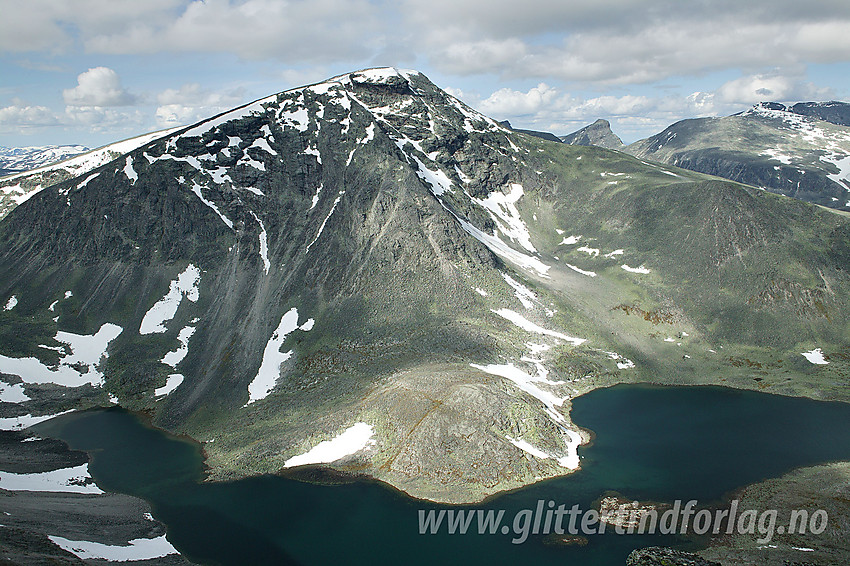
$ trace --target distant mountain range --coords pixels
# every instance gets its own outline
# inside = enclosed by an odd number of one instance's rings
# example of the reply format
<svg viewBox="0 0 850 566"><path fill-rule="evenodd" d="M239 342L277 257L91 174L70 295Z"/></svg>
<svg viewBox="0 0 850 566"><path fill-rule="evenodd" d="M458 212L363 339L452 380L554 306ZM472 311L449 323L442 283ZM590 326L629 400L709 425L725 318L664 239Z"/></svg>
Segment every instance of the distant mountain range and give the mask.
<svg viewBox="0 0 850 566"><path fill-rule="evenodd" d="M791 105L769 102L761 103L745 112L722 118L697 118L676 122L658 134L625 146L611 130L608 121L600 120L560 139L566 143L581 145L593 145L620 150L640 158L717 176L832 208L850 211L850 103L832 102L803 102Z"/></svg>
<svg viewBox="0 0 850 566"><path fill-rule="evenodd" d="M66 151L54 151L50 148L6 148L7 153L11 155L8 162L22 168L25 164L34 165L23 171L0 178L0 220L16 206L22 203L41 190L73 177L82 175L112 160L173 130L165 130L144 135L114 143L94 150L87 150L82 146L58 146L62 148L70 148ZM58 155L58 160L51 158Z"/></svg>
<svg viewBox="0 0 850 566"><path fill-rule="evenodd" d="M802 103L788 107L775 103L762 103L743 113L722 118L700 118L678 122L656 135L628 146L623 150L638 157L723 177L832 208L850 211L850 127L841 124L850 120L850 104L832 102L824 104Z"/></svg>
<svg viewBox="0 0 850 566"><path fill-rule="evenodd" d="M66 145L64 146L54 146L32 147L14 148L0 147L0 176L23 172L72 157L88 151L87 147L76 145Z"/></svg>

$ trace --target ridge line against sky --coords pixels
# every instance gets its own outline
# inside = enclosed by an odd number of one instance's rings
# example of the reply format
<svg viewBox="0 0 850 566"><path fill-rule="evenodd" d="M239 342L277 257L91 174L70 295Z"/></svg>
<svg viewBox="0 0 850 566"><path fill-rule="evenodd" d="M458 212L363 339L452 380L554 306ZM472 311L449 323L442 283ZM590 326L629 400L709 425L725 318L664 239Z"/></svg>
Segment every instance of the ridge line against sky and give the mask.
<svg viewBox="0 0 850 566"><path fill-rule="evenodd" d="M514 126L567 134L601 117L611 121L612 129L628 143L657 132L678 119L732 114L760 101L848 100L850 93L850 3L843 0L734 2L730 0L682 1L591 0L510 2L477 0L382 1L358 0L74 0L0 0L0 145L14 147L55 144L82 144L92 147L162 128L188 124L254 99L366 66L394 66L420 70L439 86L495 119L509 119Z"/></svg>

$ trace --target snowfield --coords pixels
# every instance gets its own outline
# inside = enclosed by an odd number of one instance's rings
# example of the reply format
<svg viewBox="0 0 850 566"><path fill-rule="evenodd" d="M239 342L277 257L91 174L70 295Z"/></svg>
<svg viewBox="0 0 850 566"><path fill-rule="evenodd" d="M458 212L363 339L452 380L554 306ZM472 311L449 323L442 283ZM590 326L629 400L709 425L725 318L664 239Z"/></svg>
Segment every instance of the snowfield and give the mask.
<svg viewBox="0 0 850 566"><path fill-rule="evenodd" d="M353 425L334 438L320 443L305 453L288 459L284 464L285 468L310 464L332 463L375 444L373 426L360 422Z"/></svg>
<svg viewBox="0 0 850 566"><path fill-rule="evenodd" d="M0 488L11 491L58 492L92 494L100 494L105 493L92 482L87 463L80 466L39 473L21 474L0 471Z"/></svg>
<svg viewBox="0 0 850 566"><path fill-rule="evenodd" d="M145 315L141 323L139 333L143 334L160 333L166 332L165 323L171 320L175 315L184 295L190 302L197 302L199 295L198 286L200 279L200 270L190 263L186 269L171 282L168 293L150 308Z"/></svg>
<svg viewBox="0 0 850 566"><path fill-rule="evenodd" d="M165 535L151 539L138 539L130 540L126 546L116 545L109 545L95 542L72 540L57 536L48 536L53 543L81 559L88 560L104 560L112 562L123 562L149 560L160 558L170 555L179 553L168 541Z"/></svg>
<svg viewBox="0 0 850 566"><path fill-rule="evenodd" d="M314 319L309 319L299 326L298 321L299 317L297 308L293 307L284 314L278 326L267 343L264 350L262 362L256 375L248 386L249 399L245 406L249 405L268 396L274 388L280 375L280 365L291 357L293 351L280 352L281 347L289 334L298 329L302 331L308 331L312 329L314 323Z"/></svg>

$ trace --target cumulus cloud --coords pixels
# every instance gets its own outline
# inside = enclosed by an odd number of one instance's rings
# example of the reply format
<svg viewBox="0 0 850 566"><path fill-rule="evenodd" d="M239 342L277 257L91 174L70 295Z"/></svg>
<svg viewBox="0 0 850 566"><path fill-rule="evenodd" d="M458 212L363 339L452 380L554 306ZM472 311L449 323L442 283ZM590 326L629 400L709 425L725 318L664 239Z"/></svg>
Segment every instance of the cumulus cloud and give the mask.
<svg viewBox="0 0 850 566"><path fill-rule="evenodd" d="M46 131L47 128L82 128L88 132L118 135L127 134L136 134L146 121L142 111L90 106L67 106L64 112L57 112L45 106L31 105L15 100L12 105L0 108L0 132L7 134L29 134Z"/></svg>
<svg viewBox="0 0 850 566"><path fill-rule="evenodd" d="M525 92L505 88L497 91L477 105L482 112L497 117L507 116L514 118L526 116L536 121L546 120L555 121L581 121L591 116L600 117L611 117L632 115L643 112L654 106L658 103L644 96L625 95L621 96L612 96L608 95L584 99L572 96L542 83Z"/></svg>
<svg viewBox="0 0 850 566"><path fill-rule="evenodd" d="M81 128L93 133L138 134L140 129L147 121L145 114L141 111L136 109L130 110L96 106L67 106L64 113L58 116L58 120L66 127Z"/></svg>
<svg viewBox="0 0 850 566"><path fill-rule="evenodd" d="M19 129L24 129L51 126L58 124L59 120L49 108L42 106L36 106L28 105L20 101L15 101L12 105L0 109L0 129L7 131L15 131Z"/></svg>
<svg viewBox="0 0 850 566"><path fill-rule="evenodd" d="M534 114L551 105L558 96L558 91L541 82L539 85L525 92L518 91L508 88L499 89L480 104L480 110L486 114L518 116Z"/></svg>
<svg viewBox="0 0 850 566"><path fill-rule="evenodd" d="M127 106L136 103L136 97L130 94L121 84L120 76L113 70L106 67L96 67L88 70L78 76L78 83L76 87L63 90L63 97L66 104L72 106L110 107L115 106Z"/></svg>
<svg viewBox="0 0 850 566"><path fill-rule="evenodd" d="M6 51L50 50L64 52L81 43L92 54L227 53L247 59L283 61L294 64L334 65L343 62L428 62L442 72L462 75L488 73L505 77L621 84L644 83L681 75L693 76L732 66L750 73L814 62L844 62L850 47L850 3L840 0L774 0L682 2L678 0L573 0L569 2L496 0L401 0L150 0L130 3L107 0L30 0L5 6L0 26L0 47Z"/></svg>
<svg viewBox="0 0 850 566"><path fill-rule="evenodd" d="M718 100L725 103L746 104L753 104L763 101L821 100L830 97L832 93L829 89L820 88L809 82L804 82L795 78L779 75L756 74L739 78L728 82L717 89L715 96Z"/></svg>
<svg viewBox="0 0 850 566"><path fill-rule="evenodd" d="M229 92L215 92L204 89L197 83L184 84L180 89L166 89L157 96L158 106L155 111L156 123L162 128L189 124L230 109L240 104L245 99L244 89L236 89Z"/></svg>

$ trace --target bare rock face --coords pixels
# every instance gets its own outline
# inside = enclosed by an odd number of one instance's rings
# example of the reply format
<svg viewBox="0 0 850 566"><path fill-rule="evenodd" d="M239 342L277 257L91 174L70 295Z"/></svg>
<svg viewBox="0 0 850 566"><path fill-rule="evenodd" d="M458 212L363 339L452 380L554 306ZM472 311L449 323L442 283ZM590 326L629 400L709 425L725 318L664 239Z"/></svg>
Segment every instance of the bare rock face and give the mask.
<svg viewBox="0 0 850 566"><path fill-rule="evenodd" d="M621 139L611 130L609 121L602 119L598 119L593 123L573 133L560 138L562 142L571 145L591 146L592 145L612 149L621 149L624 145Z"/></svg>

